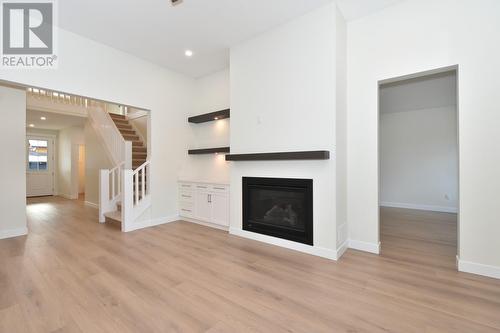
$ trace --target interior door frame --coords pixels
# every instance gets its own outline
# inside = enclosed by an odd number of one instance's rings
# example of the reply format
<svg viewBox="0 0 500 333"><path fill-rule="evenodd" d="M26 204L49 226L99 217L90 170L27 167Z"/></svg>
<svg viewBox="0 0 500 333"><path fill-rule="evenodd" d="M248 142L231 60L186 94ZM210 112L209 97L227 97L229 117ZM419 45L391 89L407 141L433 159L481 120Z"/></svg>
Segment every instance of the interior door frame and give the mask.
<svg viewBox="0 0 500 333"><path fill-rule="evenodd" d="M457 163L458 173L457 186L458 190L457 211L457 271L458 269L458 258L460 258L460 241L461 225L460 221L461 209L461 168L460 162L461 158L460 141L460 74L460 66L458 64L448 66L410 74L381 80L378 81L377 88L377 171L377 175L378 179L377 184L377 202L378 206L377 225L377 238L381 249L380 236L381 231L380 224L380 213L381 169L380 124L380 114L381 110L380 99L380 89L381 85L415 78L424 77L435 74L450 72L455 72L456 76L456 115L457 121L456 125L457 135Z"/></svg>
<svg viewBox="0 0 500 333"><path fill-rule="evenodd" d="M50 134L31 132L26 132L25 161L25 167L26 175L34 172L28 172L28 147L29 145L28 140L33 139L39 139L46 140L52 143L52 149L49 149L48 162L48 172L52 172L52 194L49 195L57 195L57 183L56 179L57 171L57 161L56 157L57 137L56 135ZM36 197L36 195L30 196L27 190L26 197Z"/></svg>

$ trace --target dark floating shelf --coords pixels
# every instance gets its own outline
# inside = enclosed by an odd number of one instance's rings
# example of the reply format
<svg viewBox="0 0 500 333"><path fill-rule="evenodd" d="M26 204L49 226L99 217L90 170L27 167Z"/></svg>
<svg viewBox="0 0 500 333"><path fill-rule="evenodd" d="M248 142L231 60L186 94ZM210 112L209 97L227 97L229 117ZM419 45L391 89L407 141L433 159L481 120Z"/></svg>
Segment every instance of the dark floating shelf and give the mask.
<svg viewBox="0 0 500 333"><path fill-rule="evenodd" d="M196 123L196 124L208 122L217 120L230 118L230 109L225 109L227 110L223 110L205 114L200 115L187 118L190 123Z"/></svg>
<svg viewBox="0 0 500 333"><path fill-rule="evenodd" d="M234 154L226 155L226 161L253 161L286 160L330 160L330 151L301 151L299 152L286 152L264 153L240 154Z"/></svg>
<svg viewBox="0 0 500 333"><path fill-rule="evenodd" d="M213 148L199 149L188 150L189 155L200 155L205 154L224 153L229 153L230 151L230 147L221 147L217 148Z"/></svg>

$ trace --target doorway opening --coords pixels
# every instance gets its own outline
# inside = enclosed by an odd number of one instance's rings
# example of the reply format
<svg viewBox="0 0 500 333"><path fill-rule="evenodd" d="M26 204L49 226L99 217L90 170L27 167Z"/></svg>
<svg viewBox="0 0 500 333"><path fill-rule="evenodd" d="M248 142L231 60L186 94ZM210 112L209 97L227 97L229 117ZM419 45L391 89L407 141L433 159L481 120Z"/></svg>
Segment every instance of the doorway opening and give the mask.
<svg viewBox="0 0 500 333"><path fill-rule="evenodd" d="M401 259L411 264L447 268L456 270L456 258L458 254L459 210L459 161L457 68L453 67L379 82L379 225L382 256Z"/></svg>
<svg viewBox="0 0 500 333"><path fill-rule="evenodd" d="M55 165L54 161L55 149L55 136L48 134L36 134L28 134L26 140L26 173L27 197L35 197L50 196L54 195L55 183Z"/></svg>

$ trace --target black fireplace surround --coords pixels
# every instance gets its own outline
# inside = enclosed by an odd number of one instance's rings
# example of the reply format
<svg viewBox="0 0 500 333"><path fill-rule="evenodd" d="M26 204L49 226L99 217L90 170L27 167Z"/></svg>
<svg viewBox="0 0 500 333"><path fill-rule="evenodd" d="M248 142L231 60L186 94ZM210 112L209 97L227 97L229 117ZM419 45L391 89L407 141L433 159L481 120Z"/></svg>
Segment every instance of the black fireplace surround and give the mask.
<svg viewBox="0 0 500 333"><path fill-rule="evenodd" d="M243 230L254 232L310 245L313 245L313 181L309 179L262 178L247 177L243 177Z"/></svg>

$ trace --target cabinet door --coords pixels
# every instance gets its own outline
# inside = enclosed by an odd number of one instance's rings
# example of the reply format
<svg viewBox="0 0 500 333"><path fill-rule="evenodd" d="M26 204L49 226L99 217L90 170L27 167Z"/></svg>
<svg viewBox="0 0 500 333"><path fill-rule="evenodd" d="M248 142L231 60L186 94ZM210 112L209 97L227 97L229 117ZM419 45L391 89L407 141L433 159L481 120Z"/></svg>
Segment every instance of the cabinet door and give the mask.
<svg viewBox="0 0 500 333"><path fill-rule="evenodd" d="M195 195L195 217L200 220L208 222L210 222L211 218L211 205L209 201L209 194L206 192L197 192Z"/></svg>
<svg viewBox="0 0 500 333"><path fill-rule="evenodd" d="M229 226L229 200L227 195L215 194L211 194L212 216L212 221L210 222L220 225L225 226Z"/></svg>

